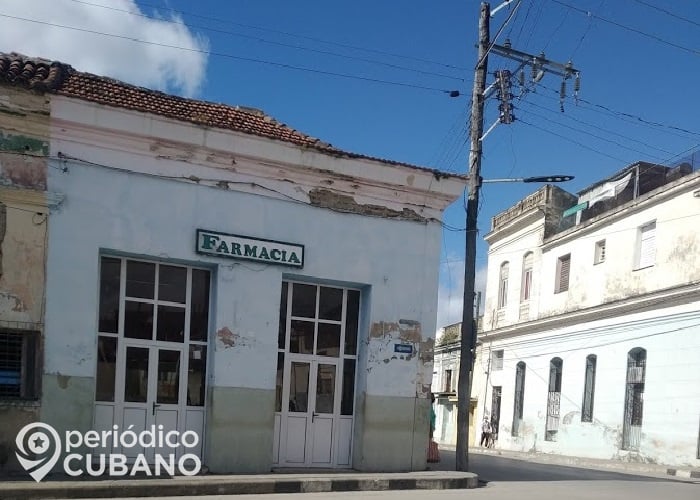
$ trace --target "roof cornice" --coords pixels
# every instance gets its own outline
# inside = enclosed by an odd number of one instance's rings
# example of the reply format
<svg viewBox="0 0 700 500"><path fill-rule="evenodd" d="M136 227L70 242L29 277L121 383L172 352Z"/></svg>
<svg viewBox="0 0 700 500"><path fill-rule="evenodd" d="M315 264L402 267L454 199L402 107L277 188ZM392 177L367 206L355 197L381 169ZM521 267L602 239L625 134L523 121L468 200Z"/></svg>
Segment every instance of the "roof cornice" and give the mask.
<svg viewBox="0 0 700 500"><path fill-rule="evenodd" d="M693 302L700 299L700 282L695 282L609 302L604 304L571 312L560 314L525 322L518 323L494 330L480 333L479 338L482 342L487 342L530 334L535 334L582 323L617 317L622 315L660 309Z"/></svg>
<svg viewBox="0 0 700 500"><path fill-rule="evenodd" d="M437 177L430 171L377 162L367 159L329 157L321 152L287 143L229 130L209 129L131 110L105 107L101 105L58 96L52 101L51 135L52 145L59 144L63 155L101 164L99 149L144 156L143 162L131 162L129 169L135 172L179 179L196 178L199 185L224 186L228 189L299 201L313 205L330 191L343 198L335 209L356 213L354 203L361 207L365 214L412 220L439 220L444 209L462 194L466 181L463 177ZM393 211L382 215L384 205ZM111 119L104 116L106 112L112 114ZM206 169L197 172L198 166ZM322 200L316 206L323 206Z"/></svg>

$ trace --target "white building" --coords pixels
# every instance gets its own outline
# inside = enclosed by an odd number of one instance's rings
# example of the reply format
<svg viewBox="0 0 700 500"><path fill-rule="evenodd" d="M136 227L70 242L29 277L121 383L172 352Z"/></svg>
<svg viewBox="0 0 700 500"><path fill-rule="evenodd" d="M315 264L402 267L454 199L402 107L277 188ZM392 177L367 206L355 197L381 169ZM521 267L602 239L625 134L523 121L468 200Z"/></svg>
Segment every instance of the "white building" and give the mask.
<svg viewBox="0 0 700 500"><path fill-rule="evenodd" d="M486 417L498 423L497 448L600 458L700 466L700 371L697 366L700 353L700 204L700 172L693 172L689 163L673 169L639 162L588 188L575 197L558 188L548 185L493 218L491 230L485 237L489 245L485 314L472 387L479 400L478 419Z"/></svg>
<svg viewBox="0 0 700 500"><path fill-rule="evenodd" d="M68 65L0 53L0 74L9 102L22 94L42 96L36 102L48 107L45 166L49 191L61 197L48 216L45 318L39 318L43 356L35 361L42 387L31 408L39 407L38 418L59 430L145 429L162 424L166 430L194 430L203 438L195 451L212 472L263 472L275 467L336 467L386 471L417 470L425 468L443 210L462 193L466 179L418 167L344 152L277 122L260 111L179 98L73 70ZM10 421L0 422L11 440ZM131 457L141 449L120 450Z"/></svg>

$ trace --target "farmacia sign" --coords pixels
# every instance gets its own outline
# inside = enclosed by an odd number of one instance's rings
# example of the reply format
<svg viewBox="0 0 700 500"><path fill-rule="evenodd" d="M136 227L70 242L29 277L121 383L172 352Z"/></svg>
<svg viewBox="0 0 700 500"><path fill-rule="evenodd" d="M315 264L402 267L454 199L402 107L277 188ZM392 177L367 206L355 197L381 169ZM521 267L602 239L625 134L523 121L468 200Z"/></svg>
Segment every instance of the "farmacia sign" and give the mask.
<svg viewBox="0 0 700 500"><path fill-rule="evenodd" d="M269 264L281 265L302 268L304 260L304 246L299 244L268 240L198 229L196 235L196 251L201 254L254 261Z"/></svg>

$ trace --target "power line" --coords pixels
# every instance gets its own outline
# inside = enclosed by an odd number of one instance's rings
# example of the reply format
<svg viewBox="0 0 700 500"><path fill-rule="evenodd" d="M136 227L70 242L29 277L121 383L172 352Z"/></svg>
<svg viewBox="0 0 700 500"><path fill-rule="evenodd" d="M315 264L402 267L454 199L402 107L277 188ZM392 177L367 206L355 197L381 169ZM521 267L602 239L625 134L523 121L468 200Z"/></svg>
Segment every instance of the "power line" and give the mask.
<svg viewBox="0 0 700 500"><path fill-rule="evenodd" d="M640 35L654 40L660 43L697 55L700 55L700 50L689 48L667 40L655 35L647 33L641 30L627 26L617 22L603 17L581 8L575 7L560 0L549 0L553 2L572 9L587 16L591 17L620 28Z"/></svg>
<svg viewBox="0 0 700 500"><path fill-rule="evenodd" d="M682 21L689 23L698 27L700 27L700 23L684 17L678 15L670 11L649 3L642 0L633 0L636 2L663 13L667 15Z"/></svg>
<svg viewBox="0 0 700 500"><path fill-rule="evenodd" d="M589 18L587 25L584 31L572 53L571 59L573 59L585 40L592 27L592 18ZM597 10L600 10L605 0L600 0ZM571 12L570 6L567 12Z"/></svg>
<svg viewBox="0 0 700 500"><path fill-rule="evenodd" d="M363 57L355 56L324 50L317 49L271 40L256 36L225 30L198 25L189 24L188 27L212 32L222 34L249 39L263 43L321 54L375 64L405 71L409 71L421 74L446 78L466 83L464 78L423 70ZM92 3L81 0L71 0L71 1L85 5L102 8L148 19L154 19L149 16L144 14L114 7ZM172 19L158 19L158 21L165 22L177 25L182 25L179 21Z"/></svg>
<svg viewBox="0 0 700 500"><path fill-rule="evenodd" d="M547 41L542 49L543 51L547 49L549 45L559 31L563 26L566 21L567 18L571 11L569 8L564 14L561 21L554 31L547 39Z"/></svg>
<svg viewBox="0 0 700 500"><path fill-rule="evenodd" d="M669 330L631 337L623 339L575 348L566 349L528 355L525 359L530 358L534 358L584 350L624 343L667 334L674 333L696 327L700 327L700 323L693 324ZM523 358L510 358L509 361Z"/></svg>
<svg viewBox="0 0 700 500"><path fill-rule="evenodd" d="M544 119L555 125L596 138L597 139L616 145L617 147L641 154L641 155L650 156L658 160L662 160L664 158L652 154L652 155L638 149L632 148L621 143L597 134L590 132L556 121L552 120L545 116L529 109L528 113L530 114ZM532 103L524 103L530 106L536 106ZM600 129L602 130L606 131L608 130Z"/></svg>
<svg viewBox="0 0 700 500"><path fill-rule="evenodd" d="M145 2L138 1L139 5L145 6L170 12L175 14L187 16L251 29L273 33L335 46L354 50L358 50L373 53L425 63L462 71L468 70L468 68L402 54L393 53L376 49L352 45L299 34L260 26L236 22L215 17L198 14L190 11L185 11ZM81 3L88 3L78 0L72 0Z"/></svg>
<svg viewBox="0 0 700 500"><path fill-rule="evenodd" d="M609 158L623 163L627 163L627 161L618 157L605 153L568 137L538 126L521 119L518 119L518 122L536 129L550 134L575 144L581 147L590 151Z"/></svg>
<svg viewBox="0 0 700 500"><path fill-rule="evenodd" d="M641 141L617 132L604 128L597 124L590 123L575 117L568 113L561 113L540 105L527 101L522 101L529 105L544 110L552 114L555 114L566 117L568 119L582 124L608 133L622 138L628 141L637 143L663 153L670 154L674 154L673 152L658 147L650 146L647 142Z"/></svg>
<svg viewBox="0 0 700 500"><path fill-rule="evenodd" d="M96 30L92 30L31 19L0 13L0 17L7 18L65 29L88 33L149 45L211 55L231 59L268 65L285 69L289 69L330 76L384 84L429 91L438 92L456 97L459 95L453 95L456 91L410 83L380 79L305 67L261 59L245 57L226 53L209 51L188 47L184 47L138 39L132 37L101 32Z"/></svg>
<svg viewBox="0 0 700 500"><path fill-rule="evenodd" d="M617 110L608 106L592 102L580 97L577 100L578 107L592 111L601 113L621 119L629 123L634 123L638 125L646 125L654 128L658 130L663 129L668 129L663 131L672 135L686 139L688 137L677 134L671 131L680 132L694 136L700 136L700 132L696 132L677 126L652 121L644 118L638 115ZM538 84L542 88L558 95L559 91L547 86L543 84ZM559 98L543 94L532 93L532 94L542 96L551 100L559 101ZM582 104L587 106L580 106Z"/></svg>

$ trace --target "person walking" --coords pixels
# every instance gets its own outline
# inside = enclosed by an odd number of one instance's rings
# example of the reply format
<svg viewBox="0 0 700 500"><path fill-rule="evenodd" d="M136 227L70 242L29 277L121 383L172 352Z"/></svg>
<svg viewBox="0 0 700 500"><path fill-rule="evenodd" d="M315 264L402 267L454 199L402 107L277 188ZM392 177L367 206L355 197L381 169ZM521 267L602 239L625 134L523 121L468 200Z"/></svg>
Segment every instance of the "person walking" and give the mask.
<svg viewBox="0 0 700 500"><path fill-rule="evenodd" d="M482 425L482 433L481 435L480 446L484 447L489 445L491 434L491 426L489 421L487 417L484 417Z"/></svg>
<svg viewBox="0 0 700 500"><path fill-rule="evenodd" d="M427 462L432 463L440 462L440 458L438 445L434 440L434 433L436 425L436 414L434 408L435 400L435 396L431 392L430 420L429 440L428 447L428 451Z"/></svg>

